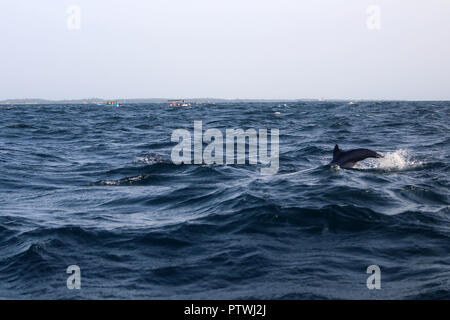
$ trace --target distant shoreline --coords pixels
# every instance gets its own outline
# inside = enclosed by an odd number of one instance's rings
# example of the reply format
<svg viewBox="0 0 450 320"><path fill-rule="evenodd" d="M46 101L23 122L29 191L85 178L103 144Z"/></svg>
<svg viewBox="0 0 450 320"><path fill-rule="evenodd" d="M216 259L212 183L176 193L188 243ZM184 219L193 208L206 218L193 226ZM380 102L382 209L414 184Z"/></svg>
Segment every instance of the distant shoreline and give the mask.
<svg viewBox="0 0 450 320"><path fill-rule="evenodd" d="M345 102L349 101L354 102L377 102L388 101L431 102L446 102L450 100L413 100L391 99L331 99L322 98L300 99L231 99L209 98L185 98L184 101L191 103L253 103L264 102L269 103L292 102ZM84 104L89 105L94 104L105 103L112 100L117 101L121 104L134 104L157 103L166 103L174 98L145 98L141 99L137 98L125 99L109 99L92 98L88 99L53 100L47 99L8 99L0 101L0 105L12 105L16 104L29 105L52 104Z"/></svg>

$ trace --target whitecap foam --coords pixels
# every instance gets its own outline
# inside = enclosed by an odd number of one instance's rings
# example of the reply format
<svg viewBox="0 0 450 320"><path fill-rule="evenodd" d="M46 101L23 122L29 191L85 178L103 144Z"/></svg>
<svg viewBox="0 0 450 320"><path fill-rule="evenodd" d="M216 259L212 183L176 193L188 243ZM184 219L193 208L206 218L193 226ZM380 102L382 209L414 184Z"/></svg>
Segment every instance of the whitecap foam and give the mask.
<svg viewBox="0 0 450 320"><path fill-rule="evenodd" d="M128 185L132 185L141 181L149 177L149 175L139 175L137 176L124 178L119 180L102 180L96 183L95 183L91 185L98 186L115 186Z"/></svg>
<svg viewBox="0 0 450 320"><path fill-rule="evenodd" d="M162 156L155 154L148 154L146 155L141 157L137 157L135 160L135 163L141 163L149 165L160 163L164 162L164 158Z"/></svg>
<svg viewBox="0 0 450 320"><path fill-rule="evenodd" d="M384 158L369 158L365 160L358 163L355 167L357 169L379 169L383 170L394 171L405 170L421 166L423 165L423 162L419 161L413 159L408 150L400 149L392 152L380 153Z"/></svg>

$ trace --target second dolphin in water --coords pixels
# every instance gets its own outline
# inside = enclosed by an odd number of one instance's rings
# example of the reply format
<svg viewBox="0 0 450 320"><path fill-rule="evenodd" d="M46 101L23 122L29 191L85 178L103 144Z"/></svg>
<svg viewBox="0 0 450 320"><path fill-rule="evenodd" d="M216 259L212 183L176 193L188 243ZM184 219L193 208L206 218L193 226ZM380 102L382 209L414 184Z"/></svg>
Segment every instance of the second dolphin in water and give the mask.
<svg viewBox="0 0 450 320"><path fill-rule="evenodd" d="M367 149L355 149L347 151L341 151L336 143L333 153L333 161L329 164L335 164L342 168L351 168L359 161L361 161L367 158L379 158L383 157L383 156L371 150Z"/></svg>

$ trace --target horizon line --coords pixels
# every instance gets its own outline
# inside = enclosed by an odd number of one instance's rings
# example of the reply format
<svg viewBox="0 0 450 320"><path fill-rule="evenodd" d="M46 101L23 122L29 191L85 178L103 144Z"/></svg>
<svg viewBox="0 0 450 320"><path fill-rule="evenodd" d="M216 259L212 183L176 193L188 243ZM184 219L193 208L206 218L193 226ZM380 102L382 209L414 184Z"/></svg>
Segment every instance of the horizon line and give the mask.
<svg viewBox="0 0 450 320"><path fill-rule="evenodd" d="M424 102L428 101L441 102L445 102L450 101L450 99L395 99L389 98L385 99L375 98L327 98L323 97L317 98L226 98L208 97L186 98L164 98L160 97L156 98L104 98L92 97L90 98L67 98L59 99L37 98L9 98L0 100L0 104L17 101L27 101L31 103L34 101L51 102L78 102L101 101L109 101L114 100L120 102L120 101L135 100L142 100L142 102L134 102L137 103L145 103L145 100L157 100L166 102L170 100L186 100L184 101L199 100L201 101L206 100L231 101L256 101L279 102L309 101L382 101L395 101Z"/></svg>

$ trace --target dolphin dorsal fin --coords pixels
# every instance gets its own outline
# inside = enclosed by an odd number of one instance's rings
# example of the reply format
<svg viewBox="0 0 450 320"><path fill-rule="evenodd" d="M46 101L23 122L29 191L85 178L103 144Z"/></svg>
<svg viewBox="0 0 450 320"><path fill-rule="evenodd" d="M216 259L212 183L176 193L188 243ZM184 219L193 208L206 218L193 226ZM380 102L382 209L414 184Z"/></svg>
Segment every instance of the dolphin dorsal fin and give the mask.
<svg viewBox="0 0 450 320"><path fill-rule="evenodd" d="M333 151L333 158L336 158L339 154L340 152L341 154L341 150L340 150L338 145L336 144Z"/></svg>

